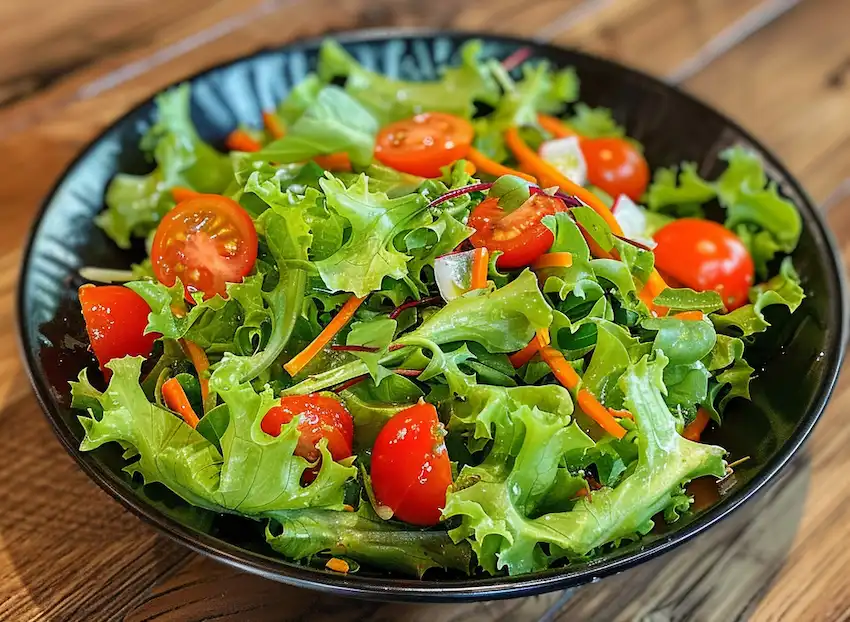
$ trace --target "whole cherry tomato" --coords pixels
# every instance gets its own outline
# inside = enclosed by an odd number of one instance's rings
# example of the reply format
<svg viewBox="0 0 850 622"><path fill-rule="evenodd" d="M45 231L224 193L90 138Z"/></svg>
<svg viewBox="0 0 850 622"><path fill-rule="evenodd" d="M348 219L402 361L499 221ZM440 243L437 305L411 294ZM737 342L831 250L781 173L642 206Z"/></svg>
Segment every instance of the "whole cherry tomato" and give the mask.
<svg viewBox="0 0 850 622"><path fill-rule="evenodd" d="M733 310L747 303L749 290L754 281L754 263L746 247L735 234L718 223L704 219L684 218L672 222L660 229L654 236L657 245L654 250L656 267L679 284L699 291L714 290L720 294L727 309Z"/></svg>
<svg viewBox="0 0 850 622"><path fill-rule="evenodd" d="M613 197L623 194L638 202L646 190L650 176L649 165L641 152L630 142L621 138L598 138L596 139L582 139L580 145L587 164L587 176L589 183L600 188Z"/></svg>
<svg viewBox="0 0 850 622"><path fill-rule="evenodd" d="M465 157L471 145L474 133L472 125L466 120L449 114L435 112L420 114L408 119L393 123L383 128L378 135L375 150L375 157L382 163L396 170L425 177L441 177L441 168Z"/></svg>

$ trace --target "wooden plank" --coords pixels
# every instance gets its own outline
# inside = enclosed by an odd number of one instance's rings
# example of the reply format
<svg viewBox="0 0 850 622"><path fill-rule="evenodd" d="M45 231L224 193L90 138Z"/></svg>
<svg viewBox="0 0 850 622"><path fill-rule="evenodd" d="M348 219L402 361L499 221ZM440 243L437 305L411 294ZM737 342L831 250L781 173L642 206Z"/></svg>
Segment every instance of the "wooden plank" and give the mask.
<svg viewBox="0 0 850 622"><path fill-rule="evenodd" d="M425 605L400 603L387 604L336 597L291 587L234 570L200 557L195 557L175 575L158 585L127 615L126 622L158 622L202 620L212 618L235 621L249 619L256 622L283 620L291 621L308 620L312 622L344 622L360 620L404 620L412 622L491 622L497 620L538 620L561 594L552 593L534 597L481 603Z"/></svg>
<svg viewBox="0 0 850 622"><path fill-rule="evenodd" d="M602 10L570 27L555 37L554 42L575 47L662 76L671 72L683 62L695 55L711 39L766 0L624 0L606 4Z"/></svg>
<svg viewBox="0 0 850 622"><path fill-rule="evenodd" d="M850 123L846 120L850 106L850 86L844 77L850 56L850 39L846 34L846 25L850 20L850 4L844 0L807 0L719 59L705 70L685 83L687 89L736 119L778 153L795 174L813 170L811 165L850 138ZM822 178L814 195L819 201L840 179Z"/></svg>

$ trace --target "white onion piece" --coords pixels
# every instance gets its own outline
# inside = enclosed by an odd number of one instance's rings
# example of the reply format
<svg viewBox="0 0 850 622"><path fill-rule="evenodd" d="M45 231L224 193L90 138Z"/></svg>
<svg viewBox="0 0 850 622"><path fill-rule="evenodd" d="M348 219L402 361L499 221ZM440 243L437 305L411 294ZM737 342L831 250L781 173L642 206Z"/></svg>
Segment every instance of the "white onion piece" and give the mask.
<svg viewBox="0 0 850 622"><path fill-rule="evenodd" d="M617 198L612 208L612 213L622 229L624 237L636 241L650 248L654 248L657 245L651 237L646 235L647 225L646 213L643 207L639 206L628 196L621 194Z"/></svg>
<svg viewBox="0 0 850 622"><path fill-rule="evenodd" d="M554 167L571 181L582 186L587 183L587 164L580 147L578 136L572 136L545 141L539 148L539 155Z"/></svg>
<svg viewBox="0 0 850 622"><path fill-rule="evenodd" d="M434 273L437 286L441 296L447 302L464 294L469 290L471 283L471 273L475 250L461 252L444 255L435 259L434 264Z"/></svg>

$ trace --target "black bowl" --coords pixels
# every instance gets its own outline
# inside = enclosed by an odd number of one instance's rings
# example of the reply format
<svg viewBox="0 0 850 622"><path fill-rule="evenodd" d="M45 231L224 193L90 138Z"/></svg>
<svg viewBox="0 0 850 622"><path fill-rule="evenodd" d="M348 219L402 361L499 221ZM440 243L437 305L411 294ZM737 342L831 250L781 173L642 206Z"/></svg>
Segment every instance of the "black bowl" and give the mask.
<svg viewBox="0 0 850 622"><path fill-rule="evenodd" d="M836 382L847 334L841 264L834 244L813 204L779 161L736 124L687 95L644 74L581 53L519 39L484 34L374 31L342 35L339 40L370 67L410 79L432 79L440 66L453 61L460 43L474 36L483 40L486 54L502 58L522 46L531 46L534 58L547 58L557 66L575 65L582 81L581 98L589 104L608 106L632 136L643 142L652 168L694 160L703 176L714 177L724 168L717 155L728 146L742 143L762 155L771 177L802 214L804 229L794 260L809 297L793 316L776 314L773 329L756 342L749 359L757 370L752 403L737 399L722 428L709 438L730 450L731 459L751 456L737 471L730 492L707 509L686 517L667 531L581 564L515 577L469 578L437 577L413 580L366 572L345 576L292 563L272 555L250 521L227 517L205 520L166 492L139 488L121 473L121 452L116 443L86 454L77 450L84 433L69 405L69 382L81 368L92 365L76 295L79 266L125 267L142 256L142 248L121 252L91 221L102 208L105 187L116 171L145 172L148 166L138 148L139 136L151 123L154 106L150 99L123 116L85 149L50 193L34 226L24 259L19 291L20 335L25 361L39 400L61 443L93 480L137 515L185 546L231 565L286 583L347 595L380 599L442 601L505 598L571 587L626 569L671 549L718 522L770 481L798 450L820 416ZM315 65L318 39L267 51L208 70L188 79L193 85L193 115L202 135L216 145L237 123L259 124L261 110L272 107Z"/></svg>

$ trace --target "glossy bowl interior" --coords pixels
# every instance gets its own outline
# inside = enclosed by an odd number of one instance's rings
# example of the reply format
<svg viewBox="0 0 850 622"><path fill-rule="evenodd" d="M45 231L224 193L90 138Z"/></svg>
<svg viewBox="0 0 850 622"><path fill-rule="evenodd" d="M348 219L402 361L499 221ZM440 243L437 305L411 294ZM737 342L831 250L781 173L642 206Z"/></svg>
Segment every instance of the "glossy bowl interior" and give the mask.
<svg viewBox="0 0 850 622"><path fill-rule="evenodd" d="M732 489L713 505L640 542L607 553L589 562L524 576L459 578L434 574L420 581L367 572L344 576L295 564L275 556L265 545L259 525L243 519L200 515L165 491L139 488L122 475L123 460L117 443L87 454L77 451L84 432L69 407L69 383L82 367L93 366L76 295L78 267L88 265L123 268L143 257L142 246L122 252L92 223L102 206L106 184L117 171L144 173L151 168L137 147L140 137L152 122L154 105L150 99L125 115L86 148L46 199L24 258L19 295L19 315L23 353L38 397L62 444L96 482L140 517L183 544L220 560L283 582L344 594L381 599L472 600L519 596L577 585L623 569L666 551L718 521L765 484L800 446L822 412L836 379L847 335L841 269L833 243L809 199L776 159L734 123L684 94L649 77L609 62L564 49L509 38L457 33L374 31L344 35L339 39L369 68L408 79L433 79L441 67L456 60L457 47L472 36L484 39L486 56L504 57L521 46L531 45L535 58L547 58L557 66L575 65L581 78L581 101L609 107L631 135L643 143L652 168L695 160L702 175L713 179L724 167L717 154L730 145L743 143L761 154L784 195L795 202L803 216L804 232L793 258L809 297L794 315L771 314L775 327L755 343L748 360L757 370L752 403L736 400L723 427L708 438L730 450L730 459L751 456L737 471ZM319 41L313 40L259 53L193 76L192 114L202 136L217 146L237 124L259 125L261 110L273 107L315 64Z"/></svg>

